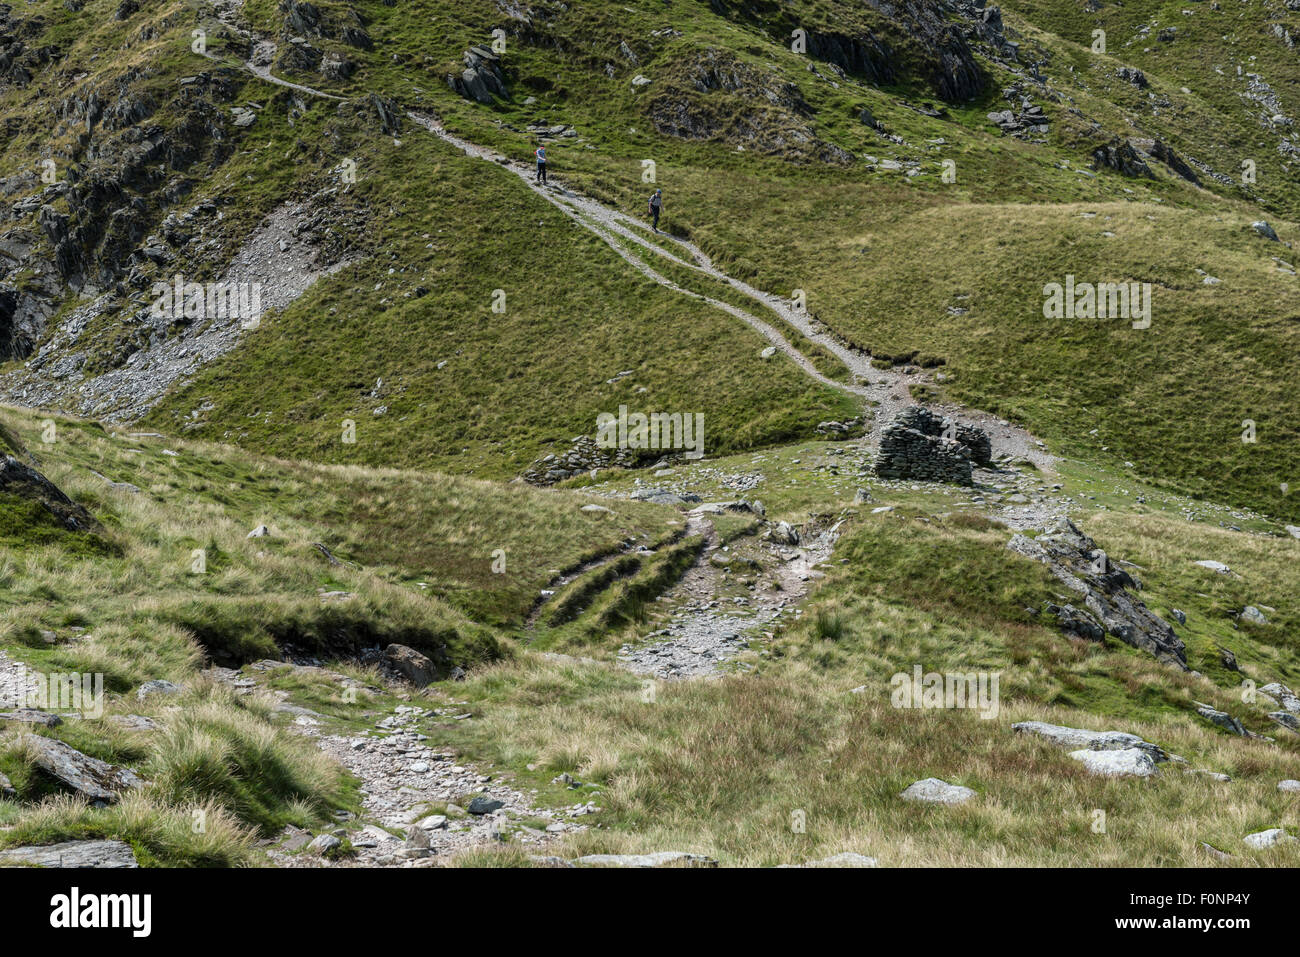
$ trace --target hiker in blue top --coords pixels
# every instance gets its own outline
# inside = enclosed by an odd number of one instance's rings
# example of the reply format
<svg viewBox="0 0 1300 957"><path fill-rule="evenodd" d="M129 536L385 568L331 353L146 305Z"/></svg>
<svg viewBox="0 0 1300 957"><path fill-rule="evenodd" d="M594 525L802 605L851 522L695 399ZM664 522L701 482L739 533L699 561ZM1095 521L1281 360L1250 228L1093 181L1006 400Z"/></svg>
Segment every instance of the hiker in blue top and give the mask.
<svg viewBox="0 0 1300 957"><path fill-rule="evenodd" d="M547 185L547 162L545 146L540 144L535 151L536 163L536 181L544 185Z"/></svg>
<svg viewBox="0 0 1300 957"><path fill-rule="evenodd" d="M662 204L662 195L660 189L656 189L649 200L649 212L653 219L653 229L657 234Z"/></svg>

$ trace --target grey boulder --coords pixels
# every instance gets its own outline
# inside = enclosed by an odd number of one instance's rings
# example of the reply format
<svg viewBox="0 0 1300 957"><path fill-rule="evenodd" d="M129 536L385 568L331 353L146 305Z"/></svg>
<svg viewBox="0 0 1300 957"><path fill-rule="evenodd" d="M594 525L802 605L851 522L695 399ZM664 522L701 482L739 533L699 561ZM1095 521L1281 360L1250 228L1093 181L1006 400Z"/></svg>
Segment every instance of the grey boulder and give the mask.
<svg viewBox="0 0 1300 957"><path fill-rule="evenodd" d="M1080 762L1092 775L1114 777L1149 777L1159 774L1154 760L1148 752L1135 748L1119 750L1102 751L1086 750L1078 750L1070 753L1070 757Z"/></svg>
<svg viewBox="0 0 1300 957"><path fill-rule="evenodd" d="M949 805L961 804L976 796L976 792L963 786L953 785L936 778L928 778L910 784L900 795L904 800Z"/></svg>
<svg viewBox="0 0 1300 957"><path fill-rule="evenodd" d="M0 852L0 866L33 866L53 868L135 868L139 866L131 847L126 842L110 840L83 840L50 845L21 846Z"/></svg>

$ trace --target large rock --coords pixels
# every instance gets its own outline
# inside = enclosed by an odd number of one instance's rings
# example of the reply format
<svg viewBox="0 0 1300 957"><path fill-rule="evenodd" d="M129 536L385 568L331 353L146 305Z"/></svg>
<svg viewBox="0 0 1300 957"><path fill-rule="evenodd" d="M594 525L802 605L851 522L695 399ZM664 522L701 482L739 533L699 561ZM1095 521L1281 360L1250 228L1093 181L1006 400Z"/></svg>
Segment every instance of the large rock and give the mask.
<svg viewBox="0 0 1300 957"><path fill-rule="evenodd" d="M916 782L908 786L900 795L904 800L949 805L961 804L976 796L976 792L969 788L951 784L935 778L928 778Z"/></svg>
<svg viewBox="0 0 1300 957"><path fill-rule="evenodd" d="M1258 690L1274 698L1289 712L1300 715L1300 698L1289 687L1277 682L1273 682L1259 688Z"/></svg>
<svg viewBox="0 0 1300 957"><path fill-rule="evenodd" d="M26 738L36 753L35 762L38 767L70 788L93 801L115 802L122 792L143 785L142 779L130 769L117 767L82 753L59 740L33 735Z"/></svg>
<svg viewBox="0 0 1300 957"><path fill-rule="evenodd" d="M138 864L131 846L125 842L113 840L83 840L50 845L23 846L0 851L0 866L34 866L52 868L138 868Z"/></svg>
<svg viewBox="0 0 1300 957"><path fill-rule="evenodd" d="M1126 140L1097 147L1092 154L1094 168L1108 168L1126 176L1154 178L1153 174L1131 142Z"/></svg>
<svg viewBox="0 0 1300 957"><path fill-rule="evenodd" d="M451 89L463 97L488 106L493 102L494 96L504 99L509 98L499 56L484 46L475 46L466 51L463 56L465 68L459 75L451 74L446 78Z"/></svg>
<svg viewBox="0 0 1300 957"><path fill-rule="evenodd" d="M394 643L386 647L384 654L385 660L401 674L415 685L421 688L438 679L439 669L430 658L407 646Z"/></svg>
<svg viewBox="0 0 1300 957"><path fill-rule="evenodd" d="M1131 733L1116 731L1093 731L1054 725L1042 722L1030 721L1014 724L1011 729L1017 733L1037 735L1061 747L1082 748L1097 751L1111 751L1137 749L1146 752L1156 762L1168 760L1168 755L1163 749Z"/></svg>
<svg viewBox="0 0 1300 957"><path fill-rule="evenodd" d="M1281 843L1288 843L1297 840L1280 827L1250 834L1243 838L1243 842L1252 848L1259 849L1271 847Z"/></svg>
<svg viewBox="0 0 1300 957"><path fill-rule="evenodd" d="M1069 607L1070 615L1056 614L1062 625L1073 633L1095 639L1097 634L1094 626L1125 643L1150 653L1161 661L1187 670L1185 646L1171 626L1153 612L1128 589L1140 590L1142 584L1123 569L1115 565L1095 543L1067 519L1061 519L1057 526L1033 539L1021 534L1014 535L1008 545L1011 550L1044 563L1061 582L1082 596L1088 615Z"/></svg>
<svg viewBox="0 0 1300 957"><path fill-rule="evenodd" d="M92 531L99 527L96 521L84 507L75 503L37 470L26 465L9 455L3 455L0 459L0 491L37 502L53 515L62 526L70 531Z"/></svg>
<svg viewBox="0 0 1300 957"><path fill-rule="evenodd" d="M13 711L0 712L0 722L14 722L23 723L50 728L56 727L62 723L62 719L56 714L29 708L21 708Z"/></svg>
<svg viewBox="0 0 1300 957"><path fill-rule="evenodd" d="M1100 776L1124 776L1149 777L1158 774L1158 769L1154 760L1147 751L1137 748L1097 751L1088 749L1071 752L1069 756L1075 760L1081 762L1090 773Z"/></svg>
<svg viewBox="0 0 1300 957"><path fill-rule="evenodd" d="M677 851L666 851L643 854L633 854L623 855L603 854L589 855L577 858L573 863L583 866L641 868L654 868L669 865L697 867L717 867L717 861L701 855Z"/></svg>
<svg viewBox="0 0 1300 957"><path fill-rule="evenodd" d="M1246 732L1240 721L1227 713L1218 710L1207 704L1194 702L1198 714L1212 723L1235 735L1244 736Z"/></svg>

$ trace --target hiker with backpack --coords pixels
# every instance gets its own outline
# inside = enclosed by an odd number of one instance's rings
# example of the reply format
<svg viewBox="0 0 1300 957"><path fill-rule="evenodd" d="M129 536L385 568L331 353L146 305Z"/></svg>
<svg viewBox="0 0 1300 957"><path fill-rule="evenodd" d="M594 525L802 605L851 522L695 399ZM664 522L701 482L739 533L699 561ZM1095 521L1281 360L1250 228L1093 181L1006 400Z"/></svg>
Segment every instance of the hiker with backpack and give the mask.
<svg viewBox="0 0 1300 957"><path fill-rule="evenodd" d="M535 151L536 165L536 181L543 185L547 185L547 160L545 146L540 144Z"/></svg>
<svg viewBox="0 0 1300 957"><path fill-rule="evenodd" d="M657 188L649 199L649 213L653 220L653 229L658 234L658 225L660 217L662 204L662 197L661 190Z"/></svg>

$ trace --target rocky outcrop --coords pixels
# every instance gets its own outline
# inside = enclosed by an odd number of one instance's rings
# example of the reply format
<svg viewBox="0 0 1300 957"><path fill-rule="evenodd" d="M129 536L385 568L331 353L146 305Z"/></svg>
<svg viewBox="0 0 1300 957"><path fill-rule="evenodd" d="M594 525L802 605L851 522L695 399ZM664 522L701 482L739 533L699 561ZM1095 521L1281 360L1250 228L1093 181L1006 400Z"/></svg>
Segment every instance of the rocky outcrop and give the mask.
<svg viewBox="0 0 1300 957"><path fill-rule="evenodd" d="M37 470L8 455L2 455L0 459L0 492L37 502L44 506L64 528L70 531L90 531L98 529L98 523L84 507L74 502Z"/></svg>
<svg viewBox="0 0 1300 957"><path fill-rule="evenodd" d="M934 415L924 407L914 406L903 410L883 432L875 464L875 473L882 478L927 480L969 485L973 483L972 472L974 466L987 467L992 457L991 440L985 431Z"/></svg>
<svg viewBox="0 0 1300 957"><path fill-rule="evenodd" d="M773 71L759 69L722 50L710 49L696 53L685 61L676 74L664 78L644 109L658 133L686 140L713 140L800 162L811 160L843 166L853 162L852 154L818 137L808 120L815 114L798 87Z"/></svg>
<svg viewBox="0 0 1300 957"><path fill-rule="evenodd" d="M1149 777L1157 775L1159 771L1152 757L1144 751L1136 748L1104 751L1080 750L1070 753L1071 758L1082 763L1091 774L1109 777Z"/></svg>
<svg viewBox="0 0 1300 957"><path fill-rule="evenodd" d="M1186 180L1196 185L1200 185L1200 181L1194 171L1172 148L1158 138L1152 145L1150 152L1151 156L1165 165L1177 175Z"/></svg>
<svg viewBox="0 0 1300 957"><path fill-rule="evenodd" d="M34 753L36 766L75 792L93 801L112 803L120 797L121 792L140 786L144 781L130 769L117 767L83 753L56 739L30 735L25 739Z"/></svg>
<svg viewBox="0 0 1300 957"><path fill-rule="evenodd" d="M1011 729L1017 733L1037 736L1059 746L1098 751L1140 750L1150 755L1154 761L1160 762L1168 759L1168 754L1161 748L1131 733L1116 731L1093 731L1054 725L1044 722L1028 721L1014 724Z"/></svg>
<svg viewBox="0 0 1300 957"><path fill-rule="evenodd" d="M1100 146L1093 150L1092 157L1094 168L1100 169L1105 168L1118 172L1125 176L1154 178L1151 171L1131 142L1125 141Z"/></svg>
<svg viewBox="0 0 1300 957"><path fill-rule="evenodd" d="M22 846L0 851L0 866L22 866L60 868L138 868L138 864L131 846L125 842L113 840L83 840L50 845L36 845Z"/></svg>
<svg viewBox="0 0 1300 957"><path fill-rule="evenodd" d="M1084 609L1048 603L1047 609L1065 630L1092 640L1101 640L1104 635L1110 635L1132 646L1149 652L1159 660L1187 670L1185 646L1170 625L1154 613L1129 590L1141 590L1141 583L1126 571L1116 566L1096 544L1067 519L1061 519L1055 527L1034 538L1019 533L1012 537L1007 548L1045 564L1062 583L1081 596Z"/></svg>
<svg viewBox="0 0 1300 957"><path fill-rule="evenodd" d="M864 3L836 4L821 23L795 12L776 0L710 0L710 6L718 13L760 22L768 32L786 42L794 29L805 31L808 55L878 85L890 85L914 78L928 85L939 97L950 102L966 102L978 96L986 87L987 75L972 52L971 43L983 45L995 58L1014 57L1015 49L1002 35L1001 12L976 0L870 0Z"/></svg>
<svg viewBox="0 0 1300 957"><path fill-rule="evenodd" d="M509 98L499 56L484 46L475 46L466 51L463 56L465 68L460 74L449 74L446 78L451 89L461 96L489 106L497 96L504 100Z"/></svg>

